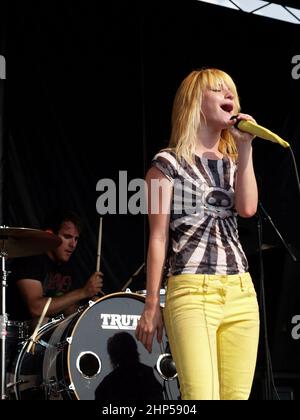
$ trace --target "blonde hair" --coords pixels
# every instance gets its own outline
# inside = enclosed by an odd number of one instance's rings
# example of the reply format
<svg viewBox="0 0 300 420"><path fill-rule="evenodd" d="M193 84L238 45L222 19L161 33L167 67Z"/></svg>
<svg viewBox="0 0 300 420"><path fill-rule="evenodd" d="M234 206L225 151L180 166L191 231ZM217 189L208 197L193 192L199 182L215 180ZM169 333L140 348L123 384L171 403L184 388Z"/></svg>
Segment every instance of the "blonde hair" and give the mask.
<svg viewBox="0 0 300 420"><path fill-rule="evenodd" d="M194 163L194 159L197 136L197 132L201 124L202 93L206 88L214 89L221 88L219 87L225 85L230 89L234 96L234 113L237 114L240 110L240 102L235 84L231 77L226 73L218 69L210 68L191 72L182 82L176 93L173 106L172 117L172 130L168 148L175 152L177 159L183 158L190 163ZM221 135L219 146L219 151L224 155L229 156L236 161L237 155L237 150L235 142L229 129L223 129Z"/></svg>

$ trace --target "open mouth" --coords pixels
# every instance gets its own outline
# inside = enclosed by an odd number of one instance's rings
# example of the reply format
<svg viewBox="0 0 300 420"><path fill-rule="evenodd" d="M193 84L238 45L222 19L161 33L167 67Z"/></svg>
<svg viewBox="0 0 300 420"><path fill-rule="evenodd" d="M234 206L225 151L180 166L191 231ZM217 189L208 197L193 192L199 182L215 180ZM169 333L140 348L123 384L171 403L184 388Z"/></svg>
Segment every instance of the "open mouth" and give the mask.
<svg viewBox="0 0 300 420"><path fill-rule="evenodd" d="M229 113L231 113L233 110L233 105L228 103L229 104L225 104L221 105L221 109L226 112Z"/></svg>

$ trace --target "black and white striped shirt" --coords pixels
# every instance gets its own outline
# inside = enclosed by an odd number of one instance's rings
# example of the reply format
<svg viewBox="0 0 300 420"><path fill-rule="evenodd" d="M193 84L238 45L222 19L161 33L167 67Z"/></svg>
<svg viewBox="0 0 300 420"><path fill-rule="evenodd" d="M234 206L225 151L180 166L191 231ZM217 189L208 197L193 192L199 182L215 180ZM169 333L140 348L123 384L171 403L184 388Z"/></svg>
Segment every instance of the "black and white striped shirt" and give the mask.
<svg viewBox="0 0 300 420"><path fill-rule="evenodd" d="M173 185L173 200L170 217L170 248L168 258L168 275L174 275L186 273L195 274L236 274L248 271L248 263L240 243L238 234L236 212L234 206L234 184L237 165L228 157L224 156L223 159L215 160L195 156L195 164L191 165L182 159L179 163L174 153L169 151L162 151L153 158L152 165L158 168Z"/></svg>

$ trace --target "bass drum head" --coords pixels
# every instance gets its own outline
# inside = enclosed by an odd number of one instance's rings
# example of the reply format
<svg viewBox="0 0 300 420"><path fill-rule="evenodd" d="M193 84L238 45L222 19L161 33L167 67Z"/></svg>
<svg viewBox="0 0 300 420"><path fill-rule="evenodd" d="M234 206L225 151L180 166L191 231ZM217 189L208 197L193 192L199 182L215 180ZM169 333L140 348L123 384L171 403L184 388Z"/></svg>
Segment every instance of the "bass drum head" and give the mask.
<svg viewBox="0 0 300 420"><path fill-rule="evenodd" d="M179 399L179 391L176 372L168 348L167 338L164 334L161 345L154 338L152 353L148 353L142 344L135 339L135 331L137 323L143 311L145 299L139 295L124 293L116 293L100 299L84 311L74 326L68 352L68 365L71 384L77 399L106 401L111 400L161 400L165 399L174 400Z"/></svg>
<svg viewBox="0 0 300 420"><path fill-rule="evenodd" d="M15 372L15 390L16 398L22 400L39 400L72 399L105 401L112 400L121 400L125 401L136 400L146 401L153 400L176 400L180 398L176 369L169 351L167 338L164 334L161 344L154 337L152 353L148 353L142 344L135 339L135 331L137 323L144 309L145 298L136 294L126 293L116 293L104 297L90 304L86 309L63 320L53 322L42 327L38 332L32 352L28 352L29 340L24 344L19 356Z"/></svg>

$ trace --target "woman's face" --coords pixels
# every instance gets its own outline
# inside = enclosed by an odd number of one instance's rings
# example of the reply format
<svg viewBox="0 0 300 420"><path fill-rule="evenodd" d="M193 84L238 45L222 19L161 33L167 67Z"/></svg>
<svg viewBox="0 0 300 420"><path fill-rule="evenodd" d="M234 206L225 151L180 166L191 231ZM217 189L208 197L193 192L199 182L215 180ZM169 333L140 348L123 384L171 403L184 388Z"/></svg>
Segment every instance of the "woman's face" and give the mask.
<svg viewBox="0 0 300 420"><path fill-rule="evenodd" d="M202 100L202 113L201 118L204 115L203 123L209 126L215 126L216 129L220 129L222 130L228 128L228 123L230 119L234 114L234 95L230 89L226 85L222 85L217 88L208 88L204 90Z"/></svg>

